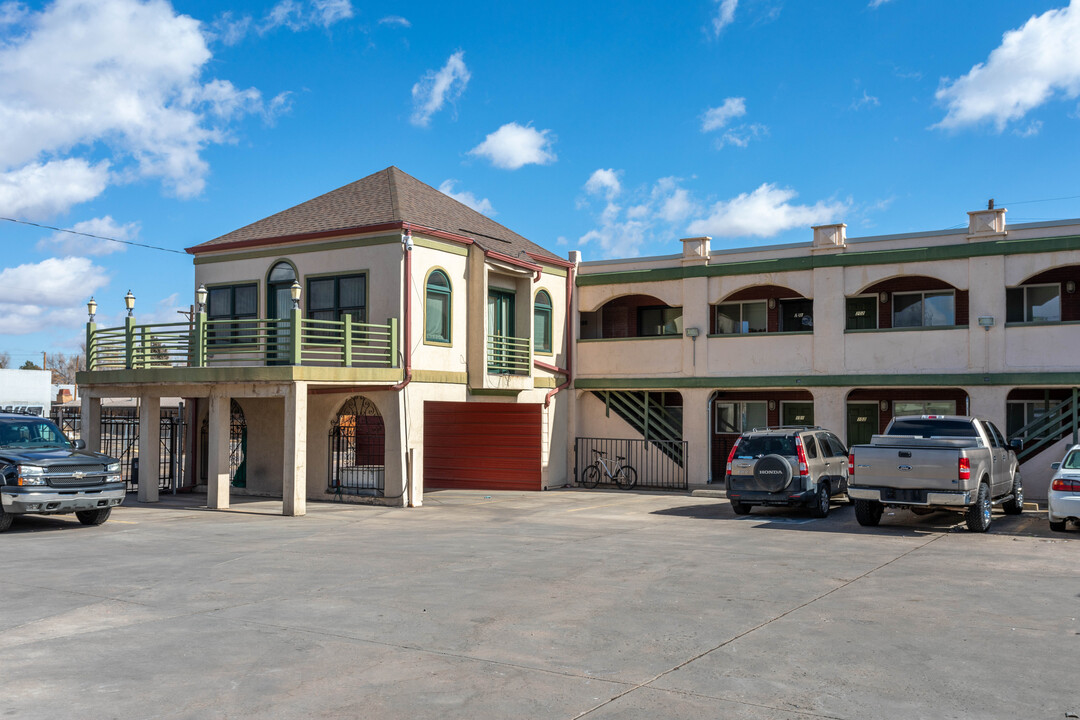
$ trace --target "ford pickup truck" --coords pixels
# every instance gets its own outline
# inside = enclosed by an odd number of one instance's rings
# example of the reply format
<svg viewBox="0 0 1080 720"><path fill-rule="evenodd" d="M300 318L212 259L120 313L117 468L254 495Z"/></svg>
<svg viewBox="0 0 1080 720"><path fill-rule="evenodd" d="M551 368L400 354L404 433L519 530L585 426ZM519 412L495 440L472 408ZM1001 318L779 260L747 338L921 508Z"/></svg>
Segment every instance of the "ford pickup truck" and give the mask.
<svg viewBox="0 0 1080 720"><path fill-rule="evenodd" d="M990 527L993 505L1000 505L1006 514L1020 514L1023 509L1023 487L1014 450L1020 447L1019 440L1011 447L996 427L987 421L965 416L924 415L895 417L882 435L873 436L870 443L850 448L848 496L854 500L857 521L864 526L877 526L886 506L907 508L918 514L947 510L963 512L969 532L984 532Z"/></svg>
<svg viewBox="0 0 1080 720"><path fill-rule="evenodd" d="M85 451L84 441L70 442L53 422L36 416L0 413L0 532L9 529L15 516L30 514L57 514L74 513L83 525L99 525L107 520L113 507L120 505L126 497L126 485L120 474L120 466L117 460L104 454Z"/></svg>

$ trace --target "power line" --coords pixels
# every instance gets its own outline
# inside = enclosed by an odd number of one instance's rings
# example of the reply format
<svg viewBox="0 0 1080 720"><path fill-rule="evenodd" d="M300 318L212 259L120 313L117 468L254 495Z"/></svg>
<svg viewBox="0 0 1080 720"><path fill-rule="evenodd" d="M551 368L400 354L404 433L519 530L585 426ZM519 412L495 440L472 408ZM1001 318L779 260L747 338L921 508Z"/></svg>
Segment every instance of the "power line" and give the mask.
<svg viewBox="0 0 1080 720"><path fill-rule="evenodd" d="M178 254L187 255L185 252L169 248L119 239L66 229L5 217L0 217L0 220L61 232L109 241L132 246Z"/></svg>
<svg viewBox="0 0 1080 720"><path fill-rule="evenodd" d="M1071 196L1054 198L1009 202L1002 202L999 204L1003 206L1008 205L1015 205L1036 203L1075 199L1080 198L1080 194L1075 196Z"/></svg>

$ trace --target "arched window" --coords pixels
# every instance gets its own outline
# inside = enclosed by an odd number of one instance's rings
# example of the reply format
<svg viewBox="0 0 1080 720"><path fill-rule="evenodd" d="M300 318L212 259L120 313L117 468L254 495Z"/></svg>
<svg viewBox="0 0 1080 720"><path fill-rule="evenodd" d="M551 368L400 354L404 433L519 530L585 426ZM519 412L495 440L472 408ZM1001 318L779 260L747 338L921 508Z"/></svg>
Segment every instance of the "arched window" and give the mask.
<svg viewBox="0 0 1080 720"><path fill-rule="evenodd" d="M451 344L451 287L447 276L443 271L435 269L429 274L426 284L425 319L425 342L444 344Z"/></svg>
<svg viewBox="0 0 1080 720"><path fill-rule="evenodd" d="M534 306L534 352L552 353L552 304L550 296L547 291L540 290L535 297Z"/></svg>

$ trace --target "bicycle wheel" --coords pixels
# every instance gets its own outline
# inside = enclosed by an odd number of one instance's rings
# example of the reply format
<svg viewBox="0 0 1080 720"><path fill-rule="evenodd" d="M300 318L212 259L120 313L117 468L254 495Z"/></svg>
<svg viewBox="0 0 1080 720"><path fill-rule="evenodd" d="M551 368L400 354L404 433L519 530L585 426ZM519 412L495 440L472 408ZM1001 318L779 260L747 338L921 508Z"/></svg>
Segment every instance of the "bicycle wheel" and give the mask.
<svg viewBox="0 0 1080 720"><path fill-rule="evenodd" d="M616 483L620 489L627 490L631 489L637 484L637 474L635 469L629 466L623 466L615 479Z"/></svg>
<svg viewBox="0 0 1080 720"><path fill-rule="evenodd" d="M587 488L595 488L599 484L600 478L600 473L598 469L595 465L589 465L584 471L580 481L581 485Z"/></svg>

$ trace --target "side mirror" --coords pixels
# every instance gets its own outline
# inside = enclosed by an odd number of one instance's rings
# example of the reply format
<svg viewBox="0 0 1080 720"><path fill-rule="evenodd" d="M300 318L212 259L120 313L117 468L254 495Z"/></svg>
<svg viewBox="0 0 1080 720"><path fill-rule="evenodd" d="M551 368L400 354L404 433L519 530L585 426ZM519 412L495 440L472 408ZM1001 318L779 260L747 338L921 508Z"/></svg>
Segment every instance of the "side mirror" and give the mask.
<svg viewBox="0 0 1080 720"><path fill-rule="evenodd" d="M1051 463L1051 469L1056 471L1056 470L1060 469L1061 465L1061 462L1055 462Z"/></svg>
<svg viewBox="0 0 1080 720"><path fill-rule="evenodd" d="M1010 440L1010 446L1014 451L1019 452L1023 449L1024 443L1022 438L1017 437Z"/></svg>
<svg viewBox="0 0 1080 720"><path fill-rule="evenodd" d="M74 449L78 450L82 450L86 449L86 442L81 439L77 439L73 441L73 445Z"/></svg>

